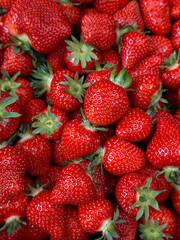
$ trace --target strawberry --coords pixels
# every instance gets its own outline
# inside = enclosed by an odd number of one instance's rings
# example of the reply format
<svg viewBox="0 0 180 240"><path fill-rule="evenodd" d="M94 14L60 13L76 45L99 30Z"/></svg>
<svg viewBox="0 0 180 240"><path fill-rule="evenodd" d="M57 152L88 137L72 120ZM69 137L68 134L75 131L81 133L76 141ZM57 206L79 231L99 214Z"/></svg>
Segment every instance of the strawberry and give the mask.
<svg viewBox="0 0 180 240"><path fill-rule="evenodd" d="M118 217L119 213L118 208L113 219L113 208L112 204L106 199L104 198L100 198L92 201L88 203L84 203L78 207L78 216L80 223L84 230L90 233L102 232L102 237L105 239L112 239L112 236L119 238L119 235L115 232L114 228L116 223L118 224L124 221L116 221Z"/></svg>
<svg viewBox="0 0 180 240"><path fill-rule="evenodd" d="M44 174L48 171L51 154L51 146L50 142L46 139L39 135L32 135L32 134L29 129L23 133L19 133L21 138L15 145L18 149L19 148L27 155L28 159L27 171L33 176L38 176Z"/></svg>
<svg viewBox="0 0 180 240"><path fill-rule="evenodd" d="M180 198L179 185L177 188L172 191L171 196L171 200L174 208L179 214L180 212L180 206L179 208L180 204Z"/></svg>
<svg viewBox="0 0 180 240"><path fill-rule="evenodd" d="M32 72L33 68L31 57L28 53L24 52L23 54L22 50L20 53L16 54L14 52L14 46L11 46L7 47L4 53L4 56L2 64L0 69L2 74L5 69L9 74L11 76L15 75L19 70L20 72L20 76L28 76Z"/></svg>
<svg viewBox="0 0 180 240"><path fill-rule="evenodd" d="M81 29L84 41L89 44L100 50L106 50L110 48L115 44L116 40L116 22L113 18L113 17L107 14L97 12L95 13L91 13L83 15Z"/></svg>
<svg viewBox="0 0 180 240"><path fill-rule="evenodd" d="M162 71L159 67L163 65L164 65L164 59L162 55L163 54L153 54L149 56L140 61L131 68L128 72L128 73L132 78L132 80L137 77L141 75L146 75L150 74L155 76L159 78L161 77Z"/></svg>
<svg viewBox="0 0 180 240"><path fill-rule="evenodd" d="M117 182L118 182L120 177L115 175L110 174L110 173L105 170L104 171L106 175L105 188L105 190L106 194L109 200L109 196L110 198L114 198L115 196L115 189Z"/></svg>
<svg viewBox="0 0 180 240"><path fill-rule="evenodd" d="M14 233L14 232L16 228L22 228L19 224L21 223L25 225L27 223L25 223L21 220L26 214L26 209L29 202L29 197L25 196L21 194L17 194L13 196L7 201L2 201L0 204L0 223L5 225L0 229L0 231L1 231L7 228L8 234L9 236Z"/></svg>
<svg viewBox="0 0 180 240"><path fill-rule="evenodd" d="M71 160L87 156L91 154L97 150L100 144L100 138L94 127L87 123L87 127L82 120L78 119L73 119L68 122L64 128L62 133L61 140L61 148L62 154L65 158L67 160Z"/></svg>
<svg viewBox="0 0 180 240"><path fill-rule="evenodd" d="M23 185L23 177L25 173L27 166L28 159L27 158L23 151L13 146L7 146L1 149L0 150L0 176L1 174L0 183L0 202L2 202L2 199L8 196L9 196L20 193L22 191Z"/></svg>
<svg viewBox="0 0 180 240"><path fill-rule="evenodd" d="M7 93L3 91L1 91L0 94L0 142L1 142L8 139L12 134L14 134L18 127L20 122L20 115L21 117L20 110L21 104L18 100L18 97L16 96L12 97Z"/></svg>
<svg viewBox="0 0 180 240"><path fill-rule="evenodd" d="M113 126L109 125L104 127L106 130L107 131L98 131L99 136L100 136L101 141L101 145L103 146L107 140L111 137L115 135L115 128Z"/></svg>
<svg viewBox="0 0 180 240"><path fill-rule="evenodd" d="M62 131L65 125L68 121L68 118L66 114L61 110L55 107L51 107L48 105L49 106L42 111L38 116L34 116L33 119L38 119L32 125L33 128L37 128L31 133L36 134L40 134L44 137L49 139L50 140L56 140L60 139Z"/></svg>
<svg viewBox="0 0 180 240"><path fill-rule="evenodd" d="M66 205L65 208L65 223L66 229L65 240L85 240L89 239L90 235L90 234L83 229L80 224L80 222L78 218L78 208L75 206L70 205Z"/></svg>
<svg viewBox="0 0 180 240"><path fill-rule="evenodd" d="M120 9L124 7L128 2L128 0L106 0L102 2L101 0L94 0L93 3L95 9L99 12L109 14L111 15L118 11Z"/></svg>
<svg viewBox="0 0 180 240"><path fill-rule="evenodd" d="M51 192L44 190L43 191L41 187L38 189L32 189L32 196L34 196L30 203L28 204L26 212L28 220L34 225L37 227L50 234L54 237L63 239L65 231L64 218L64 205L56 205L51 202L50 198Z"/></svg>
<svg viewBox="0 0 180 240"><path fill-rule="evenodd" d="M180 48L180 20L179 20L175 22L172 27L170 38L171 41L175 50L178 52Z"/></svg>
<svg viewBox="0 0 180 240"><path fill-rule="evenodd" d="M130 141L137 141L141 140L145 138L150 134L152 123L151 119L148 114L142 111L141 109L137 108L132 108L118 121L116 129L116 135L118 138Z"/></svg>
<svg viewBox="0 0 180 240"><path fill-rule="evenodd" d="M62 153L61 146L61 138L60 140L52 141L52 154L51 161L57 165L62 166L64 166L64 162L68 162L68 160L66 160Z"/></svg>
<svg viewBox="0 0 180 240"><path fill-rule="evenodd" d="M169 32L171 28L170 9L168 0L141 0L140 3L140 7L145 25L149 30L155 34L159 35L163 35Z"/></svg>
<svg viewBox="0 0 180 240"><path fill-rule="evenodd" d="M127 69L128 70L130 69L137 63L141 60L145 58L150 52L150 41L146 35L135 31L132 31L127 33L122 37L121 50L122 67Z"/></svg>
<svg viewBox="0 0 180 240"><path fill-rule="evenodd" d="M175 50L168 59L165 59L165 65L167 66L164 66L165 70L162 75L162 81L165 86L169 89L177 92L180 87L180 62L179 64L180 50L178 54Z"/></svg>
<svg viewBox="0 0 180 240"><path fill-rule="evenodd" d="M95 197L96 193L93 183L93 182L90 176L83 167L78 164L70 164L72 165L65 166L62 170L59 176L55 186L52 191L51 196L51 202L57 204L69 204L76 205L83 204L89 202Z"/></svg>
<svg viewBox="0 0 180 240"><path fill-rule="evenodd" d="M129 102L125 88L131 85L131 79L127 73L126 69L122 69L119 74L115 77L115 68L111 74L110 80L102 80L95 83L89 87L86 93L84 101L84 108L86 117L88 121L94 124L99 125L108 125L115 122L123 116L127 111L129 107Z"/></svg>
<svg viewBox="0 0 180 240"><path fill-rule="evenodd" d="M151 163L153 165L158 168L162 168L168 166L179 166L180 157L179 159L180 136L180 130L173 124L164 119L159 119L156 124L156 130L149 144L148 143L146 154L148 159Z"/></svg>
<svg viewBox="0 0 180 240"><path fill-rule="evenodd" d="M7 10L11 10L10 9L12 5L15 1L16 0L0 0L0 6L5 9Z"/></svg>
<svg viewBox="0 0 180 240"><path fill-rule="evenodd" d="M150 47L151 49L151 54L162 54L164 58L169 58L170 56L173 52L173 46L171 42L167 37L160 35L151 35L150 37L151 41L152 39Z"/></svg>
<svg viewBox="0 0 180 240"><path fill-rule="evenodd" d="M101 55L99 51L95 50L94 46L92 46L85 42L82 35L80 37L80 41L79 41L73 36L71 36L72 40L66 40L65 42L69 45L64 53L64 60L67 66L70 70L74 72L78 72L80 75L84 74L84 71L94 69L95 65L95 60L99 62L101 61ZM78 53L81 52L81 54Z"/></svg>
<svg viewBox="0 0 180 240"><path fill-rule="evenodd" d="M173 212L175 218L176 224L176 230L175 234L173 238L174 240L178 240L180 237L180 214L176 212Z"/></svg>
<svg viewBox="0 0 180 240"><path fill-rule="evenodd" d="M180 2L179 5L175 6L171 9L171 13L169 14L171 14L171 18L176 19L180 20L178 19L180 19Z"/></svg>
<svg viewBox="0 0 180 240"><path fill-rule="evenodd" d="M55 185L59 175L63 168L59 166L56 166L50 165L49 169L44 175L37 177L36 176L36 181L41 182L43 184L44 184L48 183L48 187L47 185L46 190L51 191L53 190L51 189L53 189Z"/></svg>
<svg viewBox="0 0 180 240"><path fill-rule="evenodd" d="M137 171L141 168L142 168L146 161L146 156L144 152L139 148L133 144L127 141L119 139L115 136L110 138L106 141L106 142L102 151L103 157L103 165L106 170L107 171L114 175L120 175L131 172Z"/></svg>
<svg viewBox="0 0 180 240"><path fill-rule="evenodd" d="M143 174L139 173L128 173L130 174L123 175L118 182L116 186L115 193L116 198L118 203L124 211L128 214L132 215L136 215L136 220L140 219L142 216L144 212L145 216L145 220L147 221L149 217L149 212L150 206L155 209L159 210L158 202L156 200L157 195L161 193L163 191L156 191L156 187L155 183L152 178L148 178L148 175Z"/></svg>
<svg viewBox="0 0 180 240"><path fill-rule="evenodd" d="M44 1L36 0L17 0L12 7L7 15L5 23L10 34L17 37L29 46L32 46L37 52L46 53L51 51L57 47L60 42L71 34L71 29L68 23L67 23L63 14L59 7L59 4L54 2L51 0L42 0ZM16 18L13 18L15 14Z"/></svg>
<svg viewBox="0 0 180 240"><path fill-rule="evenodd" d="M149 217L148 221L145 222L145 221L142 217L140 221L139 229L142 234L140 235L141 239L162 239L164 240L168 238L172 238L174 236L175 232L176 224L175 219L173 214L168 208L163 206L159 206L160 210L161 211L154 209L151 208Z"/></svg>
<svg viewBox="0 0 180 240"><path fill-rule="evenodd" d="M13 39L12 41L11 36L9 33L7 28L5 24L7 13L6 13L2 16L0 16L0 40L2 44L3 49L5 48L6 44L13 43Z"/></svg>
<svg viewBox="0 0 180 240"><path fill-rule="evenodd" d="M131 26L132 26L133 22L136 22L137 26L137 29L143 32L145 27L144 24L142 17L140 12L139 5L136 1L131 1L123 8L117 11L113 16L116 21L117 22L119 23L119 27L122 28L127 24Z"/></svg>
<svg viewBox="0 0 180 240"><path fill-rule="evenodd" d="M33 187L35 187L35 183L34 182L30 177L25 175L23 178L22 192L21 193L25 195L25 194L29 194L30 193L30 189L28 187L29 185Z"/></svg>
<svg viewBox="0 0 180 240"><path fill-rule="evenodd" d="M180 109L179 109L175 112L174 117L177 118L179 121L180 119Z"/></svg>

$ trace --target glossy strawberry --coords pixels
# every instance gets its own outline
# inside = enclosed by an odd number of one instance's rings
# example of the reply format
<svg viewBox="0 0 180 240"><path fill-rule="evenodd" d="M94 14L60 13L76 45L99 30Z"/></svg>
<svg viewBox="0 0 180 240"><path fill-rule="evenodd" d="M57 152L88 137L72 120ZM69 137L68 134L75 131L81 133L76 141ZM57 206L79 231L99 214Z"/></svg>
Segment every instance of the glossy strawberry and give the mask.
<svg viewBox="0 0 180 240"><path fill-rule="evenodd" d="M176 188L178 189L174 189L171 194L171 200L174 208L179 214L180 212L180 206L179 208L180 202L180 196L179 187Z"/></svg>
<svg viewBox="0 0 180 240"><path fill-rule="evenodd" d="M180 20L179 20L175 22L172 27L170 38L171 41L175 50L178 52L180 48L180 36L179 38L180 34Z"/></svg>
<svg viewBox="0 0 180 240"><path fill-rule="evenodd" d="M7 10L11 10L10 9L12 5L15 1L16 0L1 0L0 3L1 7Z"/></svg>
<svg viewBox="0 0 180 240"><path fill-rule="evenodd" d="M10 43L14 43L13 42L11 38L11 35L9 33L5 23L6 18L7 14L6 12L4 15L0 16L0 39L2 46L3 49L5 49L6 44Z"/></svg>

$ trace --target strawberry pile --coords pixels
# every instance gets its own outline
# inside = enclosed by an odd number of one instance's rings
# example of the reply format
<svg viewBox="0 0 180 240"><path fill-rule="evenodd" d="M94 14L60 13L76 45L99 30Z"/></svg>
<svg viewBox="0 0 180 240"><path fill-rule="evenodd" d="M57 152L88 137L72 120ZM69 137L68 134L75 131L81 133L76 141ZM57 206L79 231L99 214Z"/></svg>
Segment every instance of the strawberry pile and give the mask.
<svg viewBox="0 0 180 240"><path fill-rule="evenodd" d="M67 0L0 0L0 176L0 240L92 240L97 239L118 240L151 240L180 239L180 63L180 0Z"/></svg>

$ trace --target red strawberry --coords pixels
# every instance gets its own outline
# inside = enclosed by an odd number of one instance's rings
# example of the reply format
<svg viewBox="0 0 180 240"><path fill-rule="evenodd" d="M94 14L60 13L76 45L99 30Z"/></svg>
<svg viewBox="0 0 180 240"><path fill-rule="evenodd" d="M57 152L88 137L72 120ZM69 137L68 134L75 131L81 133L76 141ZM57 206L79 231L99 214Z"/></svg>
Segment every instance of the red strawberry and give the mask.
<svg viewBox="0 0 180 240"><path fill-rule="evenodd" d="M51 202L57 204L68 204L77 205L89 202L95 197L96 192L91 178L86 172L84 168L78 164L70 164L72 165L65 166L61 172L59 176L55 186L52 191L51 196Z"/></svg>
<svg viewBox="0 0 180 240"><path fill-rule="evenodd" d="M21 116L20 112L21 104L18 100L18 97L16 96L12 97L7 93L3 91L1 91L0 94L0 142L1 142L8 139L12 134L14 134L18 127L20 122L20 116Z"/></svg>
<svg viewBox="0 0 180 240"><path fill-rule="evenodd" d="M149 30L155 34L163 35L169 32L171 28L170 9L168 0L141 0L140 3L140 7L145 25Z"/></svg>
<svg viewBox="0 0 180 240"><path fill-rule="evenodd" d="M149 217L148 222L147 220L145 224L145 220L142 218L141 217L139 228L140 232L143 234L143 238L146 239L154 239L152 238L162 239L164 240L168 238L172 238L173 237L175 233L176 225L175 219L173 213L167 208L163 206L159 206L160 210L161 211L157 210L151 208ZM141 234L140 237L142 236Z"/></svg>
<svg viewBox="0 0 180 240"><path fill-rule="evenodd" d="M107 131L98 131L101 141L101 145L103 146L107 140L111 137L115 135L115 128L113 126L109 125L104 127L106 130Z"/></svg>
<svg viewBox="0 0 180 240"><path fill-rule="evenodd" d="M176 117L179 121L180 119L180 109L179 109L175 112L174 117Z"/></svg>
<svg viewBox="0 0 180 240"><path fill-rule="evenodd" d="M39 133L44 137L49 139L50 140L56 140L60 139L62 132L63 129L65 125L68 121L68 118L66 114L61 110L55 107L51 107L49 106L42 111L38 116L34 116L33 119L38 119L32 125L33 128L37 128L33 131L33 134L37 134Z"/></svg>
<svg viewBox="0 0 180 240"><path fill-rule="evenodd" d="M62 133L61 140L61 147L62 153L66 160L71 160L87 156L95 152L98 148L100 144L100 138L98 134L92 126L87 126L83 125L83 121L79 119L76 119L69 121L66 125Z"/></svg>
<svg viewBox="0 0 180 240"><path fill-rule="evenodd" d="M175 218L176 224L176 230L175 234L173 238L175 240L179 240L180 238L180 214L176 212L173 212Z"/></svg>
<svg viewBox="0 0 180 240"><path fill-rule="evenodd" d="M120 179L116 186L115 193L116 198L118 203L122 208L125 212L131 215L136 215L136 220L140 219L142 216L144 211L146 222L149 216L149 206L150 206L158 210L159 210L158 204L156 200L156 196L162 191L154 191L156 190L156 186L154 181L146 175L145 174L137 173L128 173L130 174L123 175Z"/></svg>
<svg viewBox="0 0 180 240"><path fill-rule="evenodd" d="M180 130L173 124L164 119L159 119L156 124L156 130L154 134L150 143L148 144L146 154L148 159L151 163L153 165L158 168L160 168L168 166L179 166L180 157L179 153L180 143Z"/></svg>
<svg viewBox="0 0 180 240"><path fill-rule="evenodd" d="M141 60L145 58L150 52L150 41L146 35L135 31L134 31L126 33L122 38L121 49L121 51L122 67L127 69L128 70L130 69L137 63Z"/></svg>
<svg viewBox="0 0 180 240"><path fill-rule="evenodd" d="M144 165L146 161L146 156L144 152L139 148L133 144L127 141L119 139L115 136L110 138L105 142L103 153L104 151L103 158L103 165L106 170L107 171L114 175L120 175L131 172L137 171L144 166Z"/></svg>
<svg viewBox="0 0 180 240"><path fill-rule="evenodd" d="M174 208L179 214L180 212L180 197L179 186L177 186L177 188L173 190L173 192L171 194L171 200Z"/></svg>
<svg viewBox="0 0 180 240"><path fill-rule="evenodd" d="M7 28L5 24L5 20L6 20L7 13L6 13L2 16L0 16L0 40L2 44L3 49L5 48L6 44L10 43L14 43L13 42L11 38L11 35L9 33ZM6 1L8 0L4 0Z"/></svg>
<svg viewBox="0 0 180 240"><path fill-rule="evenodd" d="M162 54L163 56L164 57L169 58L170 56L173 52L173 46L171 42L167 37L159 35L151 35L150 37L151 41L152 39L150 47L151 49L151 54Z"/></svg>
<svg viewBox="0 0 180 240"><path fill-rule="evenodd" d="M85 80L85 83L90 83L91 85L98 81L105 80L109 80L111 75L112 70L111 69L107 70L103 70L103 67L102 69L90 72L87 76Z"/></svg>
<svg viewBox="0 0 180 240"><path fill-rule="evenodd" d="M110 48L115 44L116 40L116 22L113 18L113 17L107 14L100 13L96 12L97 13L91 13L83 15L81 29L84 41L89 44L100 50L106 50Z"/></svg>
<svg viewBox="0 0 180 240"><path fill-rule="evenodd" d="M23 152L25 152L28 158L28 160L27 171L33 176L38 176L44 174L48 171L51 154L51 145L49 141L38 135L32 135L30 131L29 130L24 133L21 133L21 139L14 145L17 147L23 150Z"/></svg>
<svg viewBox="0 0 180 240"><path fill-rule="evenodd" d="M172 18L175 19L180 19L180 2L179 5L175 6L171 9L171 13L170 13Z"/></svg>
<svg viewBox="0 0 180 240"><path fill-rule="evenodd" d="M63 239L65 231L64 220L64 205L57 205L52 203L50 199L51 192L45 190L39 189L40 193L36 192L34 193L36 194L28 205L27 208L27 212L26 210L27 217L30 222L37 227L50 234L56 238L60 238ZM37 189L34 191L38 191Z"/></svg>
<svg viewBox="0 0 180 240"><path fill-rule="evenodd" d="M137 108L132 108L118 121L116 129L116 135L118 138L130 141L138 141L143 139L147 137L150 133L152 125L152 121L148 114L142 111L141 109Z"/></svg>
<svg viewBox="0 0 180 240"><path fill-rule="evenodd" d="M23 179L22 192L21 193L25 195L25 194L29 194L30 193L30 189L28 187L29 185L33 187L35 187L35 184L33 180L28 176L24 176Z"/></svg>
<svg viewBox="0 0 180 240"><path fill-rule="evenodd" d="M131 68L128 72L128 73L132 78L132 80L137 77L141 75L148 75L150 74L155 76L159 78L161 77L162 71L159 67L163 65L164 65L164 59L162 55L163 54L153 54L149 56L140 61Z"/></svg>
<svg viewBox="0 0 180 240"><path fill-rule="evenodd" d="M121 70L119 74L115 77L115 68L112 72L110 79L112 81L106 80L98 81L89 87L86 93L84 101L84 108L86 117L88 121L94 124L99 125L108 125L115 122L123 116L127 111L129 107L129 102L125 88L131 84L131 79L128 75L126 69ZM126 78L126 83L124 82Z"/></svg>
<svg viewBox="0 0 180 240"><path fill-rule="evenodd" d="M179 20L175 22L172 27L170 38L171 41L175 50L178 52L180 48L180 20Z"/></svg>
<svg viewBox="0 0 180 240"><path fill-rule="evenodd" d="M132 27L133 22L136 22L137 26L137 29L143 32L145 27L144 24L142 17L140 12L139 5L136 1L132 1L123 8L117 11L113 16L115 20L119 23L119 27L121 28L125 26L125 24L131 25Z"/></svg>
<svg viewBox="0 0 180 240"><path fill-rule="evenodd" d="M17 0L7 15L6 21L6 25L8 30L10 34L17 37L28 45L32 45L35 50L42 53L46 53L51 51L57 47L60 42L71 34L71 29L68 23L67 23L63 14L59 7L59 4L54 2L51 0Z"/></svg>
<svg viewBox="0 0 180 240"><path fill-rule="evenodd" d="M0 0L0 3L1 7L7 10L11 10L10 9L12 5L15 1L16 0Z"/></svg>
<svg viewBox="0 0 180 240"><path fill-rule="evenodd" d="M32 60L30 55L28 53L24 52L23 54L21 50L20 54L15 54L14 51L15 46L11 46L7 47L4 53L4 56L3 61L1 67L1 72L2 74L5 69L9 74L11 76L15 75L19 70L20 72L20 76L28 76L32 72L33 68Z"/></svg>
<svg viewBox="0 0 180 240"><path fill-rule="evenodd" d="M107 0L103 1L99 0L94 0L93 3L93 4L95 8L98 12L106 13L111 15L118 11L120 9L124 7L128 2L128 0Z"/></svg>
<svg viewBox="0 0 180 240"><path fill-rule="evenodd" d="M115 175L113 175L108 172L104 170L106 175L106 179L105 186L106 195L111 198L114 198L115 196L115 189L116 185L119 180L120 177Z"/></svg>
<svg viewBox="0 0 180 240"><path fill-rule="evenodd" d="M61 138L60 140L54 141L52 141L52 154L51 161L57 165L64 166L63 164L64 162L68 162L68 160L66 160L62 153L61 146Z"/></svg>
<svg viewBox="0 0 180 240"><path fill-rule="evenodd" d="M90 234L83 229L80 224L80 222L78 218L78 208L75 206L70 205L66 205L65 210L65 223L66 229L65 240L85 240L89 239L90 235Z"/></svg>

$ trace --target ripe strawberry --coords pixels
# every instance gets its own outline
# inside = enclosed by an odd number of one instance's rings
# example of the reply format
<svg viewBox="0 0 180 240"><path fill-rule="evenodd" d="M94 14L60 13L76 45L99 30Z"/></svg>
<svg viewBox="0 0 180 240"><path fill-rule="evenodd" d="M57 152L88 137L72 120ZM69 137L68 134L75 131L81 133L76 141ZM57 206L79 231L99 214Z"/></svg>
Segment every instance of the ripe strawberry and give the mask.
<svg viewBox="0 0 180 240"><path fill-rule="evenodd" d="M179 121L180 119L180 109L179 109L175 112L174 117L177 118Z"/></svg>
<svg viewBox="0 0 180 240"><path fill-rule="evenodd" d="M1 231L7 228L8 234L9 236L14 233L15 229L20 227L19 223L26 224L21 220L26 214L26 209L29 202L29 197L25 196L21 194L17 194L13 196L7 201L1 201L0 204L0 224L4 224L4 225L0 230Z"/></svg>
<svg viewBox="0 0 180 240"><path fill-rule="evenodd" d="M132 80L137 77L141 75L148 75L150 74L155 76L159 78L161 77L162 71L159 67L163 65L164 65L164 59L162 55L163 54L153 54L149 56L140 61L131 68L128 72L128 73L132 78Z"/></svg>
<svg viewBox="0 0 180 240"><path fill-rule="evenodd" d="M65 208L65 228L66 226L65 240L85 240L89 239L90 235L90 234L83 229L80 224L80 222L78 218L78 208L75 206L70 205L66 205Z"/></svg>
<svg viewBox="0 0 180 240"><path fill-rule="evenodd" d="M169 89L177 92L180 87L180 62L179 64L180 50L178 54L175 50L168 59L165 59L165 65L167 66L162 66L166 69L165 70L162 75L162 81L165 86Z"/></svg>
<svg viewBox="0 0 180 240"><path fill-rule="evenodd" d="M9 33L7 28L5 24L5 20L6 20L7 13L3 14L5 15L0 16L0 39L2 46L3 50L5 48L6 44L13 43L13 39L12 41L11 36Z"/></svg>
<svg viewBox="0 0 180 240"><path fill-rule="evenodd" d="M63 168L59 166L56 166L50 165L49 169L44 175L37 177L36 176L36 181L41 182L43 185L48 183L47 188L46 186L46 190L51 191L54 187L59 176L59 175Z"/></svg>
<svg viewBox="0 0 180 240"><path fill-rule="evenodd" d="M1 175L0 182L0 202L2 202L2 199L7 198L5 197L20 193L22 191L23 185L23 177L25 173L27 166L28 159L27 158L23 151L13 146L8 146L1 149L0 150L0 177Z"/></svg>
<svg viewBox="0 0 180 240"><path fill-rule="evenodd" d="M106 50L110 48L115 44L116 40L116 22L113 18L113 17L107 14L97 12L95 13L89 13L84 15L82 19L82 22L81 29L84 41L89 44L100 50Z"/></svg>
<svg viewBox="0 0 180 240"><path fill-rule="evenodd" d="M170 9L168 0L141 0L140 3L140 7L145 25L149 30L155 34L163 35L169 32L171 28Z"/></svg>
<svg viewBox="0 0 180 240"><path fill-rule="evenodd" d="M162 54L164 58L169 58L170 56L173 52L173 46L171 42L167 37L159 35L151 35L150 37L152 41L151 42L150 49L151 47L151 54Z"/></svg>
<svg viewBox="0 0 180 240"><path fill-rule="evenodd" d="M116 129L116 136L121 139L131 141L133 142L141 140L147 137L150 133L152 125L152 121L148 114L142 111L141 109L137 108L132 108L118 121Z"/></svg>
<svg viewBox="0 0 180 240"><path fill-rule="evenodd" d="M61 166L65 166L63 164L64 162L68 162L70 160L66 160L62 153L61 146L61 138L60 140L52 141L52 152L51 161L57 165Z"/></svg>
<svg viewBox="0 0 180 240"><path fill-rule="evenodd" d="M106 142L102 151L103 157L103 165L106 170L107 171L114 175L120 175L131 172L137 171L144 166L144 165L146 161L146 156L144 152L139 148L133 144L129 142L124 140L118 139L119 138L115 136L110 138L106 141Z"/></svg>
<svg viewBox="0 0 180 240"><path fill-rule="evenodd" d="M66 49L67 44L63 41L58 45L58 47L54 49L54 50L47 54L47 60L49 63L51 67L53 72L55 73L57 71L61 69L65 69L66 68L66 64L65 63L64 58L63 56Z"/></svg>
<svg viewBox="0 0 180 240"><path fill-rule="evenodd" d="M48 105L49 106L42 111L38 116L34 116L33 119L38 119L32 125L33 128L37 128L31 133L36 134L41 134L44 138L48 138L50 140L56 140L60 139L62 132L63 129L65 125L68 121L68 118L66 114L61 110L55 107L51 107Z"/></svg>
<svg viewBox="0 0 180 240"><path fill-rule="evenodd" d="M178 52L180 48L180 20L179 20L175 22L172 27L170 38L171 41L175 50Z"/></svg>
<svg viewBox="0 0 180 240"><path fill-rule="evenodd" d="M143 32L145 27L144 24L142 17L140 12L139 5L136 1L131 1L123 8L117 11L113 16L115 20L119 23L119 27L122 28L127 24L131 26L132 26L133 22L136 22L137 26L137 29Z"/></svg>
<svg viewBox="0 0 180 240"><path fill-rule="evenodd" d="M95 9L99 12L100 12L112 15L113 14L119 10L120 9L124 7L128 2L128 0L107 0L103 1L99 0L94 0L93 3Z"/></svg>
<svg viewBox="0 0 180 240"><path fill-rule="evenodd" d="M8 139L12 134L14 134L18 127L20 122L20 116L21 116L20 112L21 104L18 100L18 97L16 96L12 97L7 93L3 91L1 91L0 94L0 142L1 142Z"/></svg>
<svg viewBox="0 0 180 240"><path fill-rule="evenodd" d="M142 216L144 212L145 215L146 222L149 216L149 207L155 208L155 209L159 210L158 204L156 200L157 200L157 195L162 192L160 191L156 191L156 185L152 178L148 178L148 175L143 174L139 173L128 173L130 174L123 175L120 179L116 186L115 193L116 198L118 203L122 208L125 212L131 215L136 215L136 220L140 219Z"/></svg>
<svg viewBox="0 0 180 240"><path fill-rule="evenodd" d="M50 142L39 135L32 135L32 133L28 130L25 132L20 134L21 139L15 144L16 147L22 149L25 154L27 155L28 159L27 171L28 171L30 175L34 176L38 176L44 174L48 171L51 154L51 146Z"/></svg>
<svg viewBox="0 0 180 240"><path fill-rule="evenodd" d="M88 126L83 125L83 121L79 119L73 119L68 122L64 128L62 133L61 140L61 150L63 155L66 159L67 160L71 160L87 156L95 152L98 148L100 144L100 138L98 134L95 129L94 127L89 124Z"/></svg>
<svg viewBox="0 0 180 240"><path fill-rule="evenodd" d="M180 197L179 186L177 186L177 188L172 191L171 196L171 200L174 208L179 214L180 212Z"/></svg>
<svg viewBox="0 0 180 240"><path fill-rule="evenodd" d="M39 190L35 189L34 190L33 194L34 196L30 203L28 204L26 213L28 219L32 224L46 232L50 234L54 237L63 239L65 231L64 220L64 205L57 205L52 203L50 199L51 192L44 190L43 191L41 187Z"/></svg>
<svg viewBox="0 0 180 240"><path fill-rule="evenodd" d="M98 131L99 136L100 136L101 141L101 145L103 146L107 140L111 137L115 135L115 128L113 126L109 125L104 127L106 130L107 131Z"/></svg>
<svg viewBox="0 0 180 240"><path fill-rule="evenodd" d="M126 33L122 38L121 49L121 51L122 67L127 69L128 70L130 69L137 63L141 60L145 58L150 52L150 41L146 35L135 31L134 31Z"/></svg>
<svg viewBox="0 0 180 240"><path fill-rule="evenodd" d="M106 194L109 200L109 197L113 199L115 198L115 189L116 185L119 180L120 177L115 175L110 174L110 173L105 170L104 171L106 175L105 190Z"/></svg>
<svg viewBox="0 0 180 240"><path fill-rule="evenodd" d="M51 202L57 204L69 204L76 205L83 204L89 202L96 196L96 192L91 178L84 168L78 164L70 164L72 165L65 166L61 172L59 176L55 186L52 191L51 196Z"/></svg>
<svg viewBox="0 0 180 240"><path fill-rule="evenodd" d="M13 6L11 5L16 1L14 0L0 0L0 6L5 9L7 10L11 10L9 9Z"/></svg>
<svg viewBox="0 0 180 240"><path fill-rule="evenodd" d="M156 130L154 134L150 143L148 144L146 154L148 159L151 163L153 165L158 168L162 168L168 166L179 166L180 156L179 157L180 137L180 130L173 124L164 119L159 119L156 124Z"/></svg>
<svg viewBox="0 0 180 240"><path fill-rule="evenodd" d="M180 2L179 5L175 6L171 9L171 14L170 12L171 18L176 19L180 19Z"/></svg>
<svg viewBox="0 0 180 240"><path fill-rule="evenodd" d="M175 6L180 4L180 0L169 0L169 4L171 9Z"/></svg>
<svg viewBox="0 0 180 240"><path fill-rule="evenodd" d="M99 81L90 86L87 91L84 100L84 108L86 117L88 121L94 124L99 125L108 125L115 122L123 116L127 111L129 107L129 102L125 88L131 85L131 79L127 73L126 69L122 69L119 74L115 77L115 68L111 74L110 80L105 80Z"/></svg>
<svg viewBox="0 0 180 240"><path fill-rule="evenodd" d="M145 224L145 220L142 218L141 217L139 228L140 232L143 234L139 236L144 238L142 239L162 239L164 240L168 238L172 238L173 237L175 233L176 225L175 219L173 214L168 208L163 206L159 206L160 210L161 211L150 208L150 213L148 221L147 220Z"/></svg>
<svg viewBox="0 0 180 240"><path fill-rule="evenodd" d="M30 193L30 189L28 187L29 185L33 187L35 187L35 184L31 177L25 175L23 178L22 187L22 192L21 193L25 195L25 194L29 194Z"/></svg>
<svg viewBox="0 0 180 240"><path fill-rule="evenodd" d="M32 46L37 52L46 53L51 51L57 47L60 42L71 34L71 29L69 25L66 21L64 16L62 12L59 8L59 4L49 0L17 0L13 5L11 9L7 15L5 23L10 34L17 37L29 46ZM15 14L16 18L13 18Z"/></svg>
<svg viewBox="0 0 180 240"><path fill-rule="evenodd" d="M7 47L4 53L4 56L2 64L0 69L2 74L5 69L9 74L11 76L15 75L19 70L20 72L20 76L28 76L32 72L33 68L32 60L30 55L28 53L24 52L23 54L21 50L20 54L15 54L14 51L15 46L11 46Z"/></svg>
<svg viewBox="0 0 180 240"><path fill-rule="evenodd" d="M176 229L175 234L173 238L175 240L179 240L180 238L180 214L176 212L173 212L175 218L176 224Z"/></svg>

